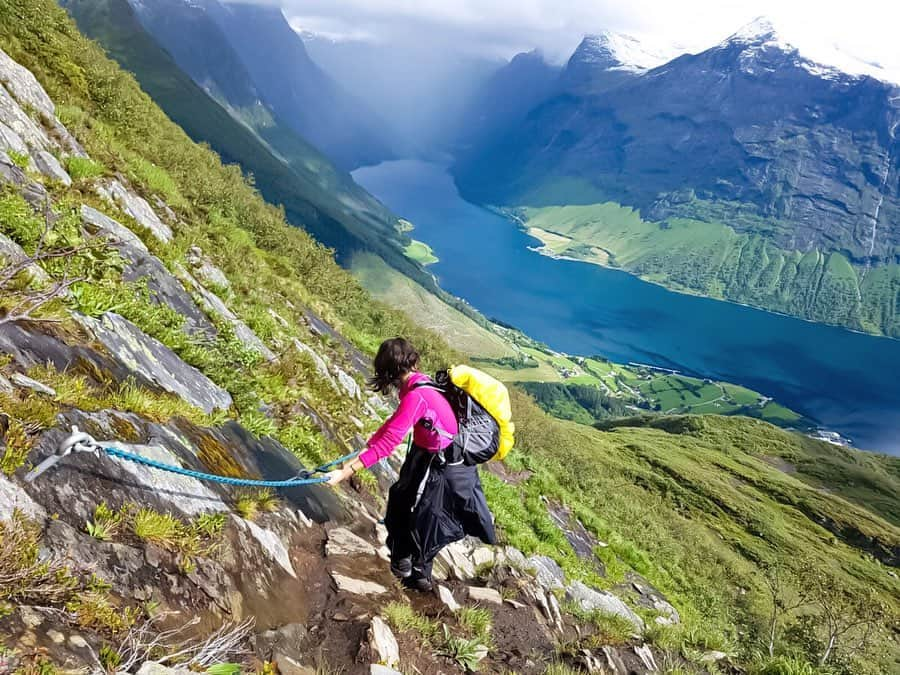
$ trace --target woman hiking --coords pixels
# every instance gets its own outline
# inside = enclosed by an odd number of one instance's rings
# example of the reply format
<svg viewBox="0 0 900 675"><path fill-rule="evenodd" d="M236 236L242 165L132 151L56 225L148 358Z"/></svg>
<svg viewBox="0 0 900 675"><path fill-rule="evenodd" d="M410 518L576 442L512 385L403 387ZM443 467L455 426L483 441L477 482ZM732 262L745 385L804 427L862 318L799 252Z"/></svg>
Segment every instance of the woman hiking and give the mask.
<svg viewBox="0 0 900 675"><path fill-rule="evenodd" d="M370 438L364 451L346 466L328 474L329 484L336 485L364 468L368 468L390 455L412 428L413 441L396 482L389 490L385 521L388 533L387 544L391 553L391 571L406 587L426 592L432 589L432 561L441 548L470 534L489 544L495 544L495 533L476 467L462 462L453 439L458 431L458 424L451 405L429 377L418 371L419 355L411 343L400 337L383 341L374 360L374 374L369 383L372 389L383 394L396 390L399 396L399 407Z"/></svg>

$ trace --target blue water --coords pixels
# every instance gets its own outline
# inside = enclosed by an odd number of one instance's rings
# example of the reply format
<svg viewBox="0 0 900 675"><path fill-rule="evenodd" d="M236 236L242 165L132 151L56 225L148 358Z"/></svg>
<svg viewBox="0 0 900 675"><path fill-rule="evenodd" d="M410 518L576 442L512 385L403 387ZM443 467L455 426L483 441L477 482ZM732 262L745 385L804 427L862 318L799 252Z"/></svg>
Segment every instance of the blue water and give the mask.
<svg viewBox="0 0 900 675"><path fill-rule="evenodd" d="M853 440L858 447L900 454L900 341L874 337L778 315L734 304L675 293L622 272L584 263L551 259L527 249L538 243L510 221L462 199L443 165L402 159L354 171L354 178L399 215L415 223L414 237L430 244L441 261L430 267L446 290L467 300L482 313L515 326L557 350L584 355L598 354L620 362L638 361L744 385L769 396Z"/></svg>

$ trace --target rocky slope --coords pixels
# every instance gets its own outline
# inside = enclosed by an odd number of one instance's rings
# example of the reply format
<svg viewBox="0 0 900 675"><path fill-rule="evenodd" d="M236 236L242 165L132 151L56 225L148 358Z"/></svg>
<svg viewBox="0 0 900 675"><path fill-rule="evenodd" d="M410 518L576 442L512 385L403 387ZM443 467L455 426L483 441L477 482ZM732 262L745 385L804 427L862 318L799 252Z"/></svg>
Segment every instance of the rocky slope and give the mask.
<svg viewBox="0 0 900 675"><path fill-rule="evenodd" d="M724 225L740 235L754 235L785 254L817 252L840 255L856 268L853 281L865 306L871 302L880 332L896 333L891 302L863 286L869 269L897 265L900 209L898 142L900 88L895 84L817 64L780 37L769 24L759 21L700 54L682 56L645 72L602 63L594 78L624 77L622 82L605 85L603 94L576 89L542 101L504 135L460 160L455 173L465 195L481 202L516 205L581 204L615 201L639 209L642 216L664 228L669 220L683 218ZM849 294L840 313L853 316L853 293ZM871 330L852 318L834 321ZM774 296L760 304L773 307ZM584 243L604 246L603 240Z"/></svg>
<svg viewBox="0 0 900 675"><path fill-rule="evenodd" d="M538 673L555 657L555 641L584 629L590 620L562 614L554 589L562 589L586 615L601 608L628 626L623 644L581 654L585 662L645 673L654 668L654 653L639 640L644 621L617 596L570 580L550 557L526 557L512 546L498 551L462 543L441 554L439 595L408 600L387 570L379 503L362 484L340 494L319 486L289 488L274 495L222 486L91 453L73 453L31 484L22 480L27 469L55 452L73 425L107 444L160 462L237 477L276 479L298 475L304 436L260 433L280 415L271 393L278 373L291 372L292 419L298 432L326 439L334 453L359 443L358 431L382 419L387 402L360 393L367 359L311 308L298 302L268 308L274 327L263 340L234 310L242 279L224 271L196 245L179 254L172 246L190 226L160 198L145 199L125 176L73 177L68 173L93 161L57 117L54 104L31 74L0 51L3 207L2 260L17 282L4 277L0 389L3 450L0 484L0 619L5 664L13 669L81 669L144 673L206 668L225 661L298 673L326 667L348 672L387 673L398 667L424 672L455 671L464 663ZM78 257L115 258L108 272L119 293L143 295L135 321L86 301L104 285L98 277L56 286L71 270L51 265L56 256ZM241 413L241 382L188 363L190 351L211 346L242 360L238 373L249 367L267 372L269 395ZM621 593L658 610L666 622L678 621L677 611L641 579ZM167 310L177 315L182 355L153 335L152 314ZM419 635L402 621L403 612L417 612L464 642L454 642L439 633ZM34 306L33 319L17 313L17 298L37 300L51 288L59 291L51 303ZM375 474L384 486L396 478L396 464L382 466Z"/></svg>
<svg viewBox="0 0 900 675"><path fill-rule="evenodd" d="M767 667L753 656L769 630L764 563L786 573L796 559L811 576L788 589L810 588L810 604L777 622L774 663L806 663L829 636L805 618L835 607L856 623L824 658L840 673L889 672L898 662L893 628L897 605L897 465L887 458L840 451L754 420L692 417L631 420L603 432L543 416L525 395L512 390L519 440L515 455L481 473L504 543L494 550L464 542L442 554L438 595L407 597L387 574L378 517L397 465L387 463L337 492L314 484L273 493L218 485L87 452L74 453L31 484L23 481L28 468L51 454L73 424L107 445L165 463L232 477L285 478L351 450L388 412L391 403L363 393L361 386L372 351L384 335L407 334L422 349L428 370L460 358L439 339L372 301L317 243L263 201L241 175L183 134L52 2L21 0L0 6L0 129L4 149L0 156L0 374L0 632L3 667L24 672L238 672L461 672L478 667L487 672L649 672L680 669L698 674Z"/></svg>

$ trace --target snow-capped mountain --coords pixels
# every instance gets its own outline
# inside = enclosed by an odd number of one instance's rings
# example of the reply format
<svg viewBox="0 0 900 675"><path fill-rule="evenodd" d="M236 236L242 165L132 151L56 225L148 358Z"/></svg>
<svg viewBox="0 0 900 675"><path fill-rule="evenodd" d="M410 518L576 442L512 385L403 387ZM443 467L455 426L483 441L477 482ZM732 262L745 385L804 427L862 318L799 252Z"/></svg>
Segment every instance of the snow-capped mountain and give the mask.
<svg viewBox="0 0 900 675"><path fill-rule="evenodd" d="M785 249L838 251L862 265L896 261L900 235L900 86L814 60L764 20L757 20L705 51L681 56L650 69L645 50L628 41L585 40L562 73L571 85L537 105L503 134L459 162L457 180L469 198L488 203L513 202L550 183L580 184L584 200L617 199L660 221L675 214L693 214L691 204L715 203L720 215L737 229L759 230ZM753 212L757 219L739 215Z"/></svg>
<svg viewBox="0 0 900 675"><path fill-rule="evenodd" d="M793 34L766 17L760 17L746 25L720 43L719 47L742 45L742 65L752 69L755 63L765 59L766 53L785 54L792 56L796 64L816 76L835 79L844 76L869 77L896 84L900 83L900 73L882 65L861 59L848 52L838 44L806 35Z"/></svg>
<svg viewBox="0 0 900 675"><path fill-rule="evenodd" d="M609 31L585 36L568 61L561 75L560 81L563 89L578 93L595 93L619 84L667 62L679 53L679 48L672 46L648 45L633 37Z"/></svg>

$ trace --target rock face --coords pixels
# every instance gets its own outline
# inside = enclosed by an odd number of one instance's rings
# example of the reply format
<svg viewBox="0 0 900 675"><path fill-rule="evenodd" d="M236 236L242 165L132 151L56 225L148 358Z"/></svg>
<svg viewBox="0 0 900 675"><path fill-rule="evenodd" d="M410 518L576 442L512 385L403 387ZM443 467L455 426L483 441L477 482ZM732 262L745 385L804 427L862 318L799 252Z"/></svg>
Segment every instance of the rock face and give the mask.
<svg viewBox="0 0 900 675"><path fill-rule="evenodd" d="M356 595L379 595L387 593L387 588L378 583L369 581L356 579L334 572L331 575L338 589Z"/></svg>
<svg viewBox="0 0 900 675"><path fill-rule="evenodd" d="M621 617L631 622L637 631L641 631L644 625L642 619L619 598L613 594L594 590L577 580L566 587L566 597L571 601L577 604L585 611L600 611L604 613Z"/></svg>
<svg viewBox="0 0 900 675"><path fill-rule="evenodd" d="M229 409L232 404L232 396L196 369L186 364L166 346L144 333L130 322L115 313L106 313L99 319L83 316L77 317L80 323L89 330L113 357L143 379L179 396L187 402L209 413L217 409Z"/></svg>
<svg viewBox="0 0 900 675"><path fill-rule="evenodd" d="M110 179L97 186L98 193L112 204L116 206L136 221L143 227L149 230L156 238L165 243L171 242L173 235L170 227L161 220L146 200L127 188L118 180Z"/></svg>

